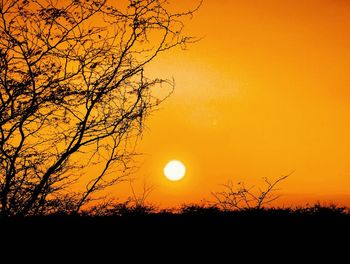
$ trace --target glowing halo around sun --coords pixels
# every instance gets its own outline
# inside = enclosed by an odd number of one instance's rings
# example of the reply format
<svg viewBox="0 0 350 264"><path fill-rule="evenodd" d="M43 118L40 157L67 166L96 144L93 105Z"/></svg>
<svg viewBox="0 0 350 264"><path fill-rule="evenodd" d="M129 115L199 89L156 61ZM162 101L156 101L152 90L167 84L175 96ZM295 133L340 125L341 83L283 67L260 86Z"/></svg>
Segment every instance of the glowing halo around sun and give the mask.
<svg viewBox="0 0 350 264"><path fill-rule="evenodd" d="M163 170L165 176L168 180L173 181L178 181L182 179L185 175L186 171L186 167L185 166L181 161L175 160L170 160L166 165Z"/></svg>

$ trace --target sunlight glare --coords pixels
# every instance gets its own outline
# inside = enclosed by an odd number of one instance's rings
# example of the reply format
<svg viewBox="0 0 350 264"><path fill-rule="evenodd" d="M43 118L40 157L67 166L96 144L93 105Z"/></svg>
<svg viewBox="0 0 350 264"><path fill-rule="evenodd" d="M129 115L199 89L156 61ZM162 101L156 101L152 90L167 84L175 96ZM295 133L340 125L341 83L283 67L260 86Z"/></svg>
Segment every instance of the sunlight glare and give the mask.
<svg viewBox="0 0 350 264"><path fill-rule="evenodd" d="M182 179L185 175L186 171L185 165L180 161L176 160L172 160L168 162L164 168L163 172L167 179L171 180L172 181L178 181Z"/></svg>

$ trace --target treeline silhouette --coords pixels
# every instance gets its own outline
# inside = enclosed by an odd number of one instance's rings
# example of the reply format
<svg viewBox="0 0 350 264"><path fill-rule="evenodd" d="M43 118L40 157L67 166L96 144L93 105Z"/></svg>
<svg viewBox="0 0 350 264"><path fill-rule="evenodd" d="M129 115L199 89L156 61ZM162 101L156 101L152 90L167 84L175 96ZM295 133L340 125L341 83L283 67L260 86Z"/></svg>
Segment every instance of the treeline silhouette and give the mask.
<svg viewBox="0 0 350 264"><path fill-rule="evenodd" d="M153 255L162 253L173 254L179 250L179 255L186 251L193 256L197 254L203 258L207 252L218 252L222 255L240 254L240 252L262 252L271 250L275 253L293 256L298 256L305 253L313 255L311 248L316 248L315 255L319 257L332 246L337 251L346 246L342 241L350 236L350 213L345 207L316 205L300 208L268 208L233 210L224 210L216 206L192 204L183 206L175 210L160 210L150 205L131 205L127 203L122 203L102 208L96 207L78 214L69 214L62 212L39 216L0 218L0 226L2 241L6 241L7 247L20 243L27 246L40 245L50 250L57 250L62 251L66 254L76 247L92 250L91 252L106 252L113 255L117 252L119 257L123 254L129 258L142 254L146 257L153 259Z"/></svg>
<svg viewBox="0 0 350 264"><path fill-rule="evenodd" d="M266 208L246 208L238 210L225 210L216 205L188 204L176 209L159 209L151 205L135 205L128 202L111 204L107 206L96 206L80 213L70 214L64 211L51 214L22 217L12 217L0 218L1 225L42 225L46 224L73 225L93 225L97 226L101 225L121 227L135 225L146 225L158 227L178 224L184 227L205 224L208 229L213 228L230 228L234 229L241 225L257 224L262 225L278 226L287 225L297 227L315 226L325 224L333 224L350 227L350 211L345 207L341 207L334 205L325 206L318 203L312 206L291 208L287 207L280 208L276 207Z"/></svg>

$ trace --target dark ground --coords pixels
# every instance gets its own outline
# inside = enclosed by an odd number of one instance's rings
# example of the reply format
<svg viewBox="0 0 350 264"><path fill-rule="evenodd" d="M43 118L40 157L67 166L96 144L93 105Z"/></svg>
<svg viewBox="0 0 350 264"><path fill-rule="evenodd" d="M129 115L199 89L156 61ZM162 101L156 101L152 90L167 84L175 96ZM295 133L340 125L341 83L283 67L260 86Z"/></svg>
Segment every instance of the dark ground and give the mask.
<svg viewBox="0 0 350 264"><path fill-rule="evenodd" d="M350 215L342 208L317 206L310 208L293 210L289 209L275 209L222 212L214 208L206 208L191 206L177 214L167 212L159 213L146 213L138 211L130 211L122 215L92 216L78 216L56 215L36 217L1 219L1 241L6 241L7 245L47 247L46 251L51 251L76 252L77 247L84 248L84 253L99 254L116 254L122 255L131 250L133 254L127 254L129 260L141 256L150 257L165 253L178 255L186 252L192 255L198 254L203 258L206 254L243 256L249 259L257 254L262 258L273 258L280 253L291 258L302 255L325 258L329 255L341 258L345 257L350 261ZM280 263L290 263L284 261Z"/></svg>

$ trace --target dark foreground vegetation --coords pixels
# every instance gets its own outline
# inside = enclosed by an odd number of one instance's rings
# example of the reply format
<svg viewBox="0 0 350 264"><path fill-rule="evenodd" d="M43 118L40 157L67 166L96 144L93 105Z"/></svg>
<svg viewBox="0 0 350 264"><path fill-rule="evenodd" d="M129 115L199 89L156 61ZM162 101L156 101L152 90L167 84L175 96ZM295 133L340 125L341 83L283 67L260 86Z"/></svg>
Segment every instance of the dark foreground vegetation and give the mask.
<svg viewBox="0 0 350 264"><path fill-rule="evenodd" d="M98 210L72 215L61 213L43 216L36 216L21 218L4 218L0 219L1 241L7 244L1 249L5 252L6 248L30 247L30 252L34 252L37 247L50 254L75 254L81 256L120 257L126 257L131 261L139 258L152 260L163 255L178 257L186 254L205 259L208 254L217 257L229 257L233 255L250 259L254 257L263 260L278 259L277 255L283 255L297 261L299 256L307 256L310 260L328 255L334 258L344 258L350 235L350 215L347 209L334 206L327 207L316 205L312 207L292 209L288 208L252 209L225 211L218 208L194 205L186 206L176 211L154 211L152 207L142 206L129 207L124 205L102 210Z"/></svg>
<svg viewBox="0 0 350 264"><path fill-rule="evenodd" d="M295 235L301 232L317 234L332 234L336 235L340 232L344 233L350 231L350 213L346 208L334 206L326 206L316 205L305 208L269 208L236 210L226 211L214 206L212 207L196 205L185 206L178 210L156 210L148 206L140 206L129 207L122 204L104 210L96 209L78 214L55 213L50 215L36 216L21 218L0 218L1 228L3 233L9 230L30 233L71 231L92 234L98 231L102 234L115 232L119 235L144 234L169 234L175 235L191 234L200 236L205 235L241 234L245 235L250 233Z"/></svg>

